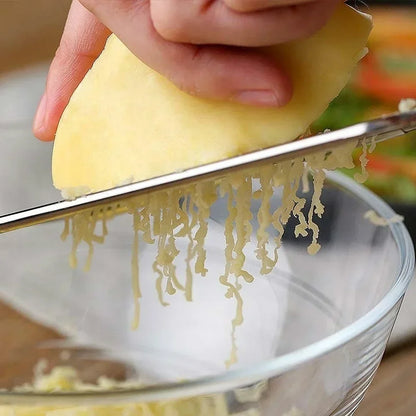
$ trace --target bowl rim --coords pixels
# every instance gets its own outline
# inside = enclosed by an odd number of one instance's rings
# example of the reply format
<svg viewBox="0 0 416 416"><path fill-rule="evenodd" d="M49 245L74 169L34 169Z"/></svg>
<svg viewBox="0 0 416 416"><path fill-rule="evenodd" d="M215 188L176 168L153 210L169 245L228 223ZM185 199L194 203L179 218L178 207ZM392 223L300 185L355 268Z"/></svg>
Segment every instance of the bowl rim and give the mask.
<svg viewBox="0 0 416 416"><path fill-rule="evenodd" d="M0 391L0 403L15 404L70 405L74 406L74 398L77 406L88 404L92 405L129 403L179 399L188 397L213 394L231 390L282 374L297 367L306 362L320 357L341 347L373 326L389 313L402 298L413 277L415 254L411 238L404 224L401 222L388 224L388 227L397 245L399 253L399 272L393 286L377 305L357 320L338 331L313 343L275 358L242 368L228 371L219 375L205 377L183 382L174 382L145 387L110 391L41 393ZM386 218L391 218L395 213L393 209L379 197L369 190L352 179L338 172L326 172L326 179L348 191L366 203L380 215Z"/></svg>

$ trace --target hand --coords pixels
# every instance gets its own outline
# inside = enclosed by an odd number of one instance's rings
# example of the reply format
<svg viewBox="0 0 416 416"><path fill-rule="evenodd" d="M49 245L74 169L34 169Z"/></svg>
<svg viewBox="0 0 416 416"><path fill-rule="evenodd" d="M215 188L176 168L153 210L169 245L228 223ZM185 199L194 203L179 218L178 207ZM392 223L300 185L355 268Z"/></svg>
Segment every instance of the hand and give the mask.
<svg viewBox="0 0 416 416"><path fill-rule="evenodd" d="M271 107L284 105L290 100L292 93L291 81L284 69L284 61L281 66L251 47L267 46L309 36L323 26L341 0L73 0L61 42L50 68L45 92L40 102L33 126L34 133L40 140L53 140L60 117L74 91L101 52L110 33L114 32L136 56L148 65L165 76L183 90L202 97L235 101L245 104Z"/></svg>

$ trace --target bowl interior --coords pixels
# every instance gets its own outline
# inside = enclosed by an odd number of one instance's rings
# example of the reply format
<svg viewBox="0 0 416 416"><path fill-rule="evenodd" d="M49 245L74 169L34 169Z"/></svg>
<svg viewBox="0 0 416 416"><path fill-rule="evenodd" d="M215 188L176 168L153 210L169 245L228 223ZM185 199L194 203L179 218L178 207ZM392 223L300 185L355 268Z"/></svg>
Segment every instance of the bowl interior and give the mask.
<svg viewBox="0 0 416 416"><path fill-rule="evenodd" d="M82 243L77 250L78 266L72 269L69 264L72 242L70 238L62 241L63 221L56 221L4 234L0 237L0 295L3 306L0 310L0 322L8 327L8 342L0 355L0 388L10 389L32 381L34 368L41 361L46 371L60 364L77 368L84 382L94 382L103 375L119 380L133 379L146 385L197 379L259 364L298 350L324 339L349 326L373 309L395 285L403 260L396 240L390 228L377 226L365 218L365 213L372 208L364 199L337 183L336 176L326 182L322 198L327 210L319 221L321 250L312 257L305 252L311 237L294 238L294 222L290 221L286 228L277 266L269 275L261 275L257 259L255 237L245 248L246 261L245 268L254 278L253 282L232 278L225 284L220 282L226 263L224 259L224 225L227 210L225 198L219 198L211 211L206 242L207 276L186 272L187 238L177 239L176 245L180 252L176 262L176 290L169 289L169 282L153 268L157 247L140 242L140 325L132 331L132 324L137 312L132 290L132 246L134 237L131 215L123 214L107 222L108 233L104 244L95 244L90 270L84 271L90 247ZM280 191L276 190L271 204L276 207L280 204ZM259 210L259 203L253 200L252 209L254 215Z"/></svg>

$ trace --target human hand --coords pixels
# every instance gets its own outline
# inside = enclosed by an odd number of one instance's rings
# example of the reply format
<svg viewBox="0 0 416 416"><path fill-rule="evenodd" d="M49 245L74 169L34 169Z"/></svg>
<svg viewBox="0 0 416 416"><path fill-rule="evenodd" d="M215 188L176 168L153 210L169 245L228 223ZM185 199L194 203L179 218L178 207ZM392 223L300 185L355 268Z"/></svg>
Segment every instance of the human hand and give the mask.
<svg viewBox="0 0 416 416"><path fill-rule="evenodd" d="M45 92L41 100L34 122L34 134L41 140L53 140L59 120L72 94L101 52L110 33L114 32L136 56L148 65L165 76L183 90L198 96L215 99L229 100L245 104L268 107L282 106L288 102L292 95L291 80L284 70L284 62L277 64L252 47L267 46L309 36L322 27L330 17L340 0L73 0L61 42L50 68Z"/></svg>

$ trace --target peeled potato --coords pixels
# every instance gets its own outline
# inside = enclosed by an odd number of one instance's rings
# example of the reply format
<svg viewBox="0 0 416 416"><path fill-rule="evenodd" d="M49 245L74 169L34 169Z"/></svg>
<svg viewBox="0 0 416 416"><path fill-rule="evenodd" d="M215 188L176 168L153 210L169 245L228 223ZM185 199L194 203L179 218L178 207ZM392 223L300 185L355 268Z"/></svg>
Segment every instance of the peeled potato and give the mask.
<svg viewBox="0 0 416 416"><path fill-rule="evenodd" d="M310 38L265 48L264 52L283 64L291 75L294 83L294 97L286 107L276 109L251 107L228 102L203 99L184 93L169 81L136 58L115 36L111 36L103 52L73 95L60 121L54 147L52 168L54 185L69 196L106 189L131 181L136 181L219 160L258 149L293 140L306 131L309 126L324 110L345 85L356 64L365 53L365 47L372 24L370 17L342 4L324 28Z"/></svg>

